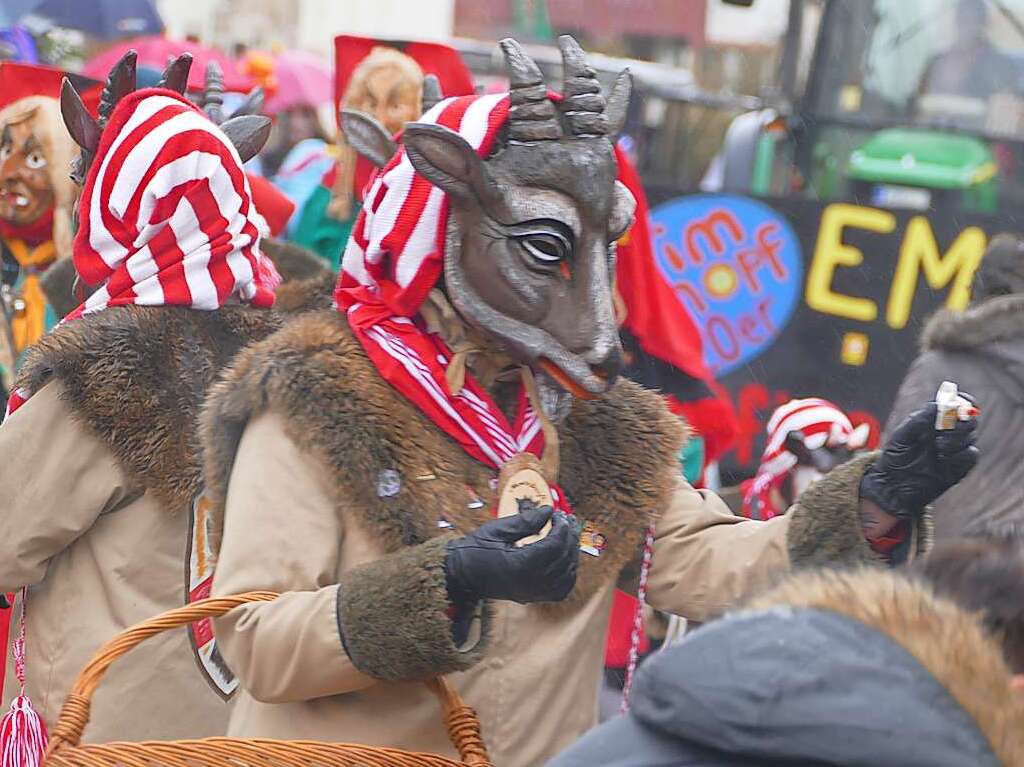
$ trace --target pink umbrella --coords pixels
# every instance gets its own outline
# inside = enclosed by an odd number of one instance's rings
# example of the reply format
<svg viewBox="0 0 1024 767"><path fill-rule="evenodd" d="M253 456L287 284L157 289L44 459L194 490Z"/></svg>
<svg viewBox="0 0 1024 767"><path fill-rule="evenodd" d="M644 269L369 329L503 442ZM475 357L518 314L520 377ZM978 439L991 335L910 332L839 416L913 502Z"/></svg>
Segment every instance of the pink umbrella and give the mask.
<svg viewBox="0 0 1024 767"><path fill-rule="evenodd" d="M194 42L176 40L159 36L146 36L117 42L87 62L82 70L85 75L104 80L111 68L128 49L137 50L139 66L162 70L166 65L169 58L188 52L194 56L188 82L189 89L200 89L204 87L205 68L208 61L217 61L223 70L226 91L246 92L254 86L252 80L240 72L236 62L220 51Z"/></svg>
<svg viewBox="0 0 1024 767"><path fill-rule="evenodd" d="M311 106L315 108L333 100L333 79L330 67L326 62L314 55L301 51L286 51L275 57L273 75L276 85L276 91L266 104L266 112L274 114L296 106Z"/></svg>

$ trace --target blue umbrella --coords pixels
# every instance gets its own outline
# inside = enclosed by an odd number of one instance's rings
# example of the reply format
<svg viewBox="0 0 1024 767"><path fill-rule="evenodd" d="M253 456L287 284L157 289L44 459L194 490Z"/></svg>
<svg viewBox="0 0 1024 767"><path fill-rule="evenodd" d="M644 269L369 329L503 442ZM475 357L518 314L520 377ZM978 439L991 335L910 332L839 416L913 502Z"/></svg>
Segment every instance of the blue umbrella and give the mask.
<svg viewBox="0 0 1024 767"><path fill-rule="evenodd" d="M0 3L0 28L4 28L14 26L21 17L31 12L34 8L40 4L41 0L3 0Z"/></svg>
<svg viewBox="0 0 1024 767"><path fill-rule="evenodd" d="M95 37L103 39L113 39L162 33L164 26L152 0L95 0L85 3L80 0L36 0L31 12L50 21L55 25L79 30ZM2 0L5 6L11 0Z"/></svg>

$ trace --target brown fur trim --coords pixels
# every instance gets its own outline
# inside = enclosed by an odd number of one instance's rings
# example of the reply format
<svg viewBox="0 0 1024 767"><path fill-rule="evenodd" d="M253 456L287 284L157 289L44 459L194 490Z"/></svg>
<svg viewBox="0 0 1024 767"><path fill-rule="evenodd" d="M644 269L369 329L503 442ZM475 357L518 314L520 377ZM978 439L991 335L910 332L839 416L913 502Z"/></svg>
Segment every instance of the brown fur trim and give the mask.
<svg viewBox="0 0 1024 767"><path fill-rule="evenodd" d="M17 384L33 393L52 379L59 379L73 415L110 448L127 474L142 488L153 493L171 512L186 509L201 485L201 463L195 431L199 405L210 383L242 345L268 334L279 324L272 312L246 307L226 307L215 312L173 307L126 307L113 307L57 327L30 349Z"/></svg>
<svg viewBox="0 0 1024 767"><path fill-rule="evenodd" d="M495 498L489 483L494 473L473 459L380 377L341 315L332 310L298 316L272 337L241 352L233 366L211 392L202 419L202 436L205 450L207 490L220 512L239 440L248 420L259 411L271 408L283 415L291 438L302 448L325 462L333 476L339 507L356 508L389 552L438 536L437 520L443 518L465 533L486 521ZM604 399L578 404L560 430L562 454L562 485L582 522L590 522L609 542L600 558L582 554L576 594L582 597L612 580L635 553L647 525L666 507L678 472L677 455L683 440L683 423L669 413L658 396L622 381ZM384 498L378 492L378 478L386 471L397 472L402 482L397 492ZM214 517L213 543L218 546L222 519ZM484 503L480 509L468 508L472 493Z"/></svg>
<svg viewBox="0 0 1024 767"><path fill-rule="evenodd" d="M592 523L609 543L598 559L581 552L576 588L571 599L588 597L607 581L609 573L619 574L635 557L648 526L656 521L670 504L672 492L681 473L678 456L687 438L688 429L680 418L670 412L660 397L631 382L623 381L616 386L611 394L600 400L577 401L565 422L559 429L561 448L561 483L572 503L574 510L583 521Z"/></svg>
<svg viewBox="0 0 1024 767"><path fill-rule="evenodd" d="M325 273L333 275L326 261L314 252L294 243L273 238L262 238L261 243L261 250L274 264L282 278L283 283L319 277Z"/></svg>
<svg viewBox="0 0 1024 767"><path fill-rule="evenodd" d="M860 456L836 468L806 490L789 513L791 518L787 534L787 545L792 566L799 567L822 565L841 566L881 561L866 542L861 528L859 510L859 486L864 473L878 455L872 453Z"/></svg>
<svg viewBox="0 0 1024 767"><path fill-rule="evenodd" d="M989 299L962 312L954 312L944 309L937 312L928 322L922 337L922 347L927 350L970 351L981 345L998 341L1024 338L1024 295L1014 294Z"/></svg>
<svg viewBox="0 0 1024 767"><path fill-rule="evenodd" d="M466 651L460 651L454 642L448 612L449 602L445 582L444 562L448 537L442 537L352 569L341 576L338 595L338 621L344 647L355 666L365 674L389 681L415 681L468 669L482 658L490 621L485 613L482 638Z"/></svg>
<svg viewBox="0 0 1024 767"><path fill-rule="evenodd" d="M327 271L323 274L304 279L284 281L276 290L275 310L284 314L295 314L305 312L333 308L334 290L337 279L333 272Z"/></svg>
<svg viewBox="0 0 1024 767"><path fill-rule="evenodd" d="M949 601L936 596L925 586L892 572L876 568L862 568L857 570L808 572L790 576L768 593L754 599L746 606L752 609L765 609L781 605L829 610L857 621L884 634L907 650L952 696L975 721L1004 765L1024 765L1024 701L1010 689L1011 674L998 643L984 631L978 620Z"/></svg>

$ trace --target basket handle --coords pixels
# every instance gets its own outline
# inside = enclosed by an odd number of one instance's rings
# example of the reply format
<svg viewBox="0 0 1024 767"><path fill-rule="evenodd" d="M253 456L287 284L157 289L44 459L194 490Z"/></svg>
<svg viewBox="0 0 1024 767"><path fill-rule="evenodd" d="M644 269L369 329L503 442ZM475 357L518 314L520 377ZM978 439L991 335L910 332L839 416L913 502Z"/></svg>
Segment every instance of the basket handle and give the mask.
<svg viewBox="0 0 1024 767"><path fill-rule="evenodd" d="M268 602L277 598L277 593L266 591L255 591L232 596L204 599L166 612L133 626L114 637L102 646L80 673L67 696L56 724L52 731L46 754L47 758L61 747L78 745L90 717L91 701L96 689L113 662L147 639L169 630L187 625L204 618L220 616L241 605L257 602ZM426 686L440 699L449 735L465 765L486 767L491 764L480 733L480 723L474 710L467 706L447 680L439 677L425 681Z"/></svg>
<svg viewBox="0 0 1024 767"><path fill-rule="evenodd" d="M163 632L189 624L207 617L218 617L234 608L248 603L271 601L278 596L275 592L256 591L228 597L199 600L188 605L165 612L129 628L111 639L100 648L79 674L64 703L56 725L52 730L47 752L47 757L63 745L77 746L90 716L90 710L93 694L112 663L145 640Z"/></svg>

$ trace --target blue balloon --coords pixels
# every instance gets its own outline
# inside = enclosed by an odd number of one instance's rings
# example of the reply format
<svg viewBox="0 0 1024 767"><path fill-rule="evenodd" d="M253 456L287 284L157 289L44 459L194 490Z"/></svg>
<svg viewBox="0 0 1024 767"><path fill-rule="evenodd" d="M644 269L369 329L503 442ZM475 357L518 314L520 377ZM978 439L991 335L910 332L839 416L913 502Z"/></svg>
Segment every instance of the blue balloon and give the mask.
<svg viewBox="0 0 1024 767"><path fill-rule="evenodd" d="M706 365L717 375L725 374L755 359L771 345L788 322L799 301L803 285L803 258L798 238L787 220L765 203L744 196L711 194L679 197L656 207L651 214L655 259L662 274L701 331Z"/></svg>

